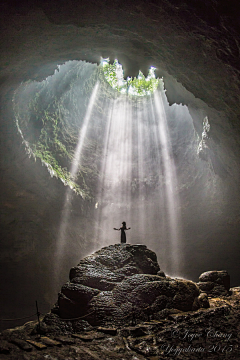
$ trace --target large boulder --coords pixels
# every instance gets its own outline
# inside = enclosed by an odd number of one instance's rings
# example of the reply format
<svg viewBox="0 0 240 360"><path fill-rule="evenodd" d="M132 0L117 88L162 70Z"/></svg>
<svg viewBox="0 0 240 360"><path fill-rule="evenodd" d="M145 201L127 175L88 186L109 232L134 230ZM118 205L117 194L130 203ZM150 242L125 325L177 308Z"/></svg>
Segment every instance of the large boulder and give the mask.
<svg viewBox="0 0 240 360"><path fill-rule="evenodd" d="M226 270L221 270L223 271L209 271L205 272L200 275L198 284L197 284L200 290L205 293L209 296L225 296L229 295L230 283L230 277Z"/></svg>
<svg viewBox="0 0 240 360"><path fill-rule="evenodd" d="M117 244L105 247L80 261L78 265L70 270L70 281L63 286L59 294L58 303L54 310L61 318L68 319L82 317L93 325L98 325L111 322L125 322L134 317L145 319L150 315L155 314L166 308L173 308L184 311L192 310L200 307L200 303L198 300L199 290L195 283L181 279L173 279L162 274L158 264L156 254L143 245Z"/></svg>

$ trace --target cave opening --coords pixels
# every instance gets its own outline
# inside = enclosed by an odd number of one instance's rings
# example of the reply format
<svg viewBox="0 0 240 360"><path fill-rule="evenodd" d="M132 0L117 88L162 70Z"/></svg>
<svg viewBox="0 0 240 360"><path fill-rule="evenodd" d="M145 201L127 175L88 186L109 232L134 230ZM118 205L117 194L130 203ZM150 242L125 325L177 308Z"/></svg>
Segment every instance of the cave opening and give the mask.
<svg viewBox="0 0 240 360"><path fill-rule="evenodd" d="M113 64L110 64L110 59L108 58L105 59L101 58L101 63L103 70L104 75L107 80L112 87L121 93L124 94L136 96L144 96L151 95L157 88L161 79L156 78L155 72L156 68L152 66L149 69L147 77L146 78L140 69L138 76L133 78L128 76L125 81L122 65L118 62L118 58L114 60Z"/></svg>
<svg viewBox="0 0 240 360"><path fill-rule="evenodd" d="M163 79L156 78L154 72L155 68L151 67L147 78L139 71L139 78L124 80L122 68L116 59L112 66L107 59L102 59L99 65L82 61L69 61L57 67L53 75L40 82L30 81L21 84L15 92L13 100L17 128L29 157L40 160L47 168L51 176L59 178L67 187L58 233L54 260L55 274L59 273L59 267L68 245L67 235L72 206L72 191L79 195L85 209L92 208L91 226L94 230L92 244L93 249L119 241L112 229L124 220L131 224L132 230L128 235L130 243L145 243L159 253L161 248L160 260L167 273L174 275L183 273L184 251L182 246L181 191L198 178L202 168L202 162L197 153L198 146L200 139L194 127L193 120L186 105L178 104L169 105ZM105 75L111 72L111 78Z"/></svg>

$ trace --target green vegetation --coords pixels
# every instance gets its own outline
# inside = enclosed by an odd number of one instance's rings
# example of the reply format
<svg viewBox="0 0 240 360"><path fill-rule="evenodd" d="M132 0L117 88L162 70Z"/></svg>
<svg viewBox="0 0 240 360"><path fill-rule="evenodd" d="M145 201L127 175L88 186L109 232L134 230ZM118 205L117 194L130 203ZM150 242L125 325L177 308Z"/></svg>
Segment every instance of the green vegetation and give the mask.
<svg viewBox="0 0 240 360"><path fill-rule="evenodd" d="M143 96L150 95L156 90L159 84L160 79L155 77L155 68L153 67L149 68L149 73L146 78L140 70L138 77L132 78L128 78L125 81L123 74L122 66L116 58L112 65L110 64L109 59L102 59L101 63L103 68L104 75L106 79L113 88L122 93L139 96Z"/></svg>
<svg viewBox="0 0 240 360"><path fill-rule="evenodd" d="M108 59L104 59L99 66L81 61L70 61L57 68L54 74L41 82L28 81L24 83L16 90L13 100L17 128L20 134L27 153L35 159L39 159L47 168L50 174L58 178L84 199L93 199L98 178L103 144L98 140L104 138L106 122L104 103L106 98L115 99L119 94L114 89L123 94L143 96L152 94L158 87L160 80L155 77L155 68L151 67L146 78L140 70L137 78L124 79L122 67L116 59L111 65ZM70 168L74 158L74 153L77 146L93 89L97 81L101 83L101 91L95 99L91 117L81 153L81 160L78 164L77 173ZM135 101L137 97L131 99Z"/></svg>
<svg viewBox="0 0 240 360"><path fill-rule="evenodd" d="M81 162L74 177L71 173L71 165L74 155L74 151L78 142L81 127L93 86L96 80L97 71L95 66L89 77L82 81L84 69L84 62L79 62L68 70L61 78L60 86L56 85L58 72L52 76L41 82L32 82L28 81L20 86L15 93L13 101L17 127L29 156L40 160L47 168L50 174L58 178L84 199L92 199L92 185L98 175L98 171L96 167L95 152L88 154L94 140L90 137L85 139ZM79 81L83 83L83 87L78 86Z"/></svg>

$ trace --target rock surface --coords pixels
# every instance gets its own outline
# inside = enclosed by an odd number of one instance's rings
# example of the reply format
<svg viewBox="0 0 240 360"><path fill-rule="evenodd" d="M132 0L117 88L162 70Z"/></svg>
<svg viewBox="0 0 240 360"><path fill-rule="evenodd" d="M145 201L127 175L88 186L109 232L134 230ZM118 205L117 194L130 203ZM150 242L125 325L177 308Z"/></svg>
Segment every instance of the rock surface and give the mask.
<svg viewBox="0 0 240 360"><path fill-rule="evenodd" d="M239 335L240 327L239 320L240 310L239 306L240 294L240 288L231 288L231 295L226 298L210 298L210 308L187 312L182 312L175 310L165 309L162 314L162 319L138 323L133 326L126 325L119 327L110 326L93 328L87 325L87 321L81 320L71 322L62 320L56 314L49 314L44 317L46 334L40 337L35 331L38 327L38 320L30 322L20 327L3 331L0 335L0 360L41 360L45 359L56 360L124 360L150 360L181 359L190 360L202 358L211 360L228 359L239 360L240 356L239 343ZM30 341L34 345L28 349ZM44 347L38 348L41 343Z"/></svg>
<svg viewBox="0 0 240 360"><path fill-rule="evenodd" d="M204 272L204 273L200 275L198 285L201 291L209 295L210 296L225 296L229 295L230 283L230 277L226 270L221 270L223 271L212 271Z"/></svg>
<svg viewBox="0 0 240 360"><path fill-rule="evenodd" d="M156 254L144 245L116 244L105 247L80 261L78 265L70 270L70 281L63 286L59 294L58 303L53 312L57 313L61 318L68 319L72 319L82 317L92 325L118 322L120 323L136 317L146 320L150 315L158 316L159 312L166 308L172 308L184 311L200 308L201 304L198 300L199 290L195 283L187 280L164 277L158 265Z"/></svg>

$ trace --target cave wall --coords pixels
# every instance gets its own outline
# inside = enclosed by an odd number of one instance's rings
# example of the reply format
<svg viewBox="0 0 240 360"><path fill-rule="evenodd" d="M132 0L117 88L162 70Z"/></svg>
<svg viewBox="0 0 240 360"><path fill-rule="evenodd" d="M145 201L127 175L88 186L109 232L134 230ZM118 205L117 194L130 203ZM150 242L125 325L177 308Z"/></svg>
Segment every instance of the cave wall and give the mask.
<svg viewBox="0 0 240 360"><path fill-rule="evenodd" d="M185 230L185 258L187 262L194 253L194 260L186 268L185 275L194 280L202 271L222 267L229 271L234 285L239 285L240 280L237 262L239 250L238 240L240 227L239 144L239 28L238 20L234 13L234 4L226 7L224 2L202 2L200 7L197 2L160 1L139 1L135 6L126 1L85 2L72 0L47 3L41 1L29 2L2 1L0 14L2 34L1 41L0 72L1 120L0 124L1 182L1 286L3 295L0 302L5 317L27 316L35 306L34 301L39 298L42 311L47 311L55 298L58 286L67 279L69 268L93 249L90 221L92 204L84 204L72 194L72 210L67 231L69 243L55 289L52 288L54 247L57 241L66 189L60 181L51 177L42 165L27 156L15 126L12 105L12 98L14 91L22 81L43 79L54 72L57 65L69 60L86 60L92 62L99 62L100 57L118 58L124 68L126 76L135 76L140 68L146 75L149 66L155 65L158 77L163 75L169 104L176 102L188 105L192 116L196 132L201 136L203 118L207 113L211 126L211 137L209 141L210 157L202 166L209 170L209 178L206 183L216 182L220 196L219 203L201 195L202 183L192 188L186 188L180 195L184 205L182 211Z"/></svg>

